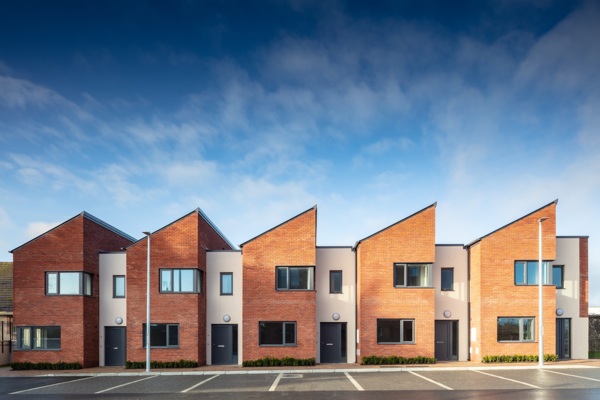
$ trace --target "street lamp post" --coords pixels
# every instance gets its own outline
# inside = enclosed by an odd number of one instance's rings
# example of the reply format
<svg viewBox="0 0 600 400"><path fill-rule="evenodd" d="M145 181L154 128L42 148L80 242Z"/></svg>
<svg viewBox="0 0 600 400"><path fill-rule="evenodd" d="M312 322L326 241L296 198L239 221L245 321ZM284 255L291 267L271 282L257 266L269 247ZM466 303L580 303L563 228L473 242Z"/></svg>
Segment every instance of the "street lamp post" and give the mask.
<svg viewBox="0 0 600 400"><path fill-rule="evenodd" d="M538 220L539 226L539 238L538 243L539 247L538 272L538 296L539 318L539 335L538 364L541 368L544 363L544 339L543 316L543 269L542 265L543 261L542 254L542 223L549 218L543 217Z"/></svg>
<svg viewBox="0 0 600 400"><path fill-rule="evenodd" d="M150 371L150 330L151 326L150 313L150 255L151 244L150 239L151 232L143 232L147 237L148 241L147 246L147 282L146 301L147 305L146 310L146 330L145 334L146 338L146 372L149 373Z"/></svg>

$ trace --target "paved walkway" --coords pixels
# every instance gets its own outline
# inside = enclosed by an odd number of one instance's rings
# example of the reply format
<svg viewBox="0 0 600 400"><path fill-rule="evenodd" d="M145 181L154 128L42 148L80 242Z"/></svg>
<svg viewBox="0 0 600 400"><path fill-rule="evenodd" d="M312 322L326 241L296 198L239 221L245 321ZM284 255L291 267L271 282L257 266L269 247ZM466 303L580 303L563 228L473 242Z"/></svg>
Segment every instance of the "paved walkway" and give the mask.
<svg viewBox="0 0 600 400"><path fill-rule="evenodd" d="M381 366L350 364L321 364L310 367L254 367L228 366L203 366L195 368L167 369L152 369L151 374L170 375L210 375L222 373L229 374L258 374L288 372L316 373L323 372L374 372L397 371L450 370L485 369L499 369L538 368L538 363L488 363L462 362L440 362L435 364L415 365L391 365ZM145 369L126 369L122 367L98 367L75 370L56 371L44 370L14 371L8 366L0 367L0 377L54 376L73 376L122 375L146 375ZM544 363L544 367L553 369L566 368L585 368L589 367L600 368L600 358L591 360L570 360Z"/></svg>

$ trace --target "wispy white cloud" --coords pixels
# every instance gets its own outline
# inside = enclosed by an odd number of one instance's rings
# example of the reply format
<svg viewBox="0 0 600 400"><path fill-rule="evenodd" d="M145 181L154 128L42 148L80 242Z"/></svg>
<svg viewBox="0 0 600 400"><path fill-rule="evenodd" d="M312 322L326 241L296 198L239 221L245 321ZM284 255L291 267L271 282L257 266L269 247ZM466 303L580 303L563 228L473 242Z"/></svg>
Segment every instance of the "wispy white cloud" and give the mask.
<svg viewBox="0 0 600 400"><path fill-rule="evenodd" d="M28 239L32 239L42 234L59 225L61 222L34 221L28 224L25 230L25 233Z"/></svg>

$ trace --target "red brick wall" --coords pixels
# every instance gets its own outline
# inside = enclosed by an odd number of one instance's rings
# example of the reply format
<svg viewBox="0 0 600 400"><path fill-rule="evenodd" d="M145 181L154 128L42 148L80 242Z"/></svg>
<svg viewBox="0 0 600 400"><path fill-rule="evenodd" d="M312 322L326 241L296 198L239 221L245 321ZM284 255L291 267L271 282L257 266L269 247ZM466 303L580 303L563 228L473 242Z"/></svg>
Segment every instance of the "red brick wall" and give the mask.
<svg viewBox="0 0 600 400"><path fill-rule="evenodd" d="M99 357L98 306L99 281L98 276L99 250L115 251L129 244L128 240L84 217L79 215L27 244L15 250L13 254L15 299L14 306L15 326L61 326L61 351L14 351L14 361L47 362L79 362L85 367L97 366ZM93 296L45 296L45 271L85 271L93 274Z"/></svg>
<svg viewBox="0 0 600 400"><path fill-rule="evenodd" d="M579 258L580 262L579 271L580 299L580 307L579 316L583 318L587 318L588 316L588 274L588 237L583 237L579 239Z"/></svg>
<svg viewBox="0 0 600 400"><path fill-rule="evenodd" d="M538 286L515 286L514 281L514 263L518 260L538 261L538 220L543 217L549 218L543 224L543 260L552 260L556 259L556 203L551 204L481 239L479 243L470 249L471 293L471 327L476 329L476 342L471 343L473 350L470 358L474 361L480 361L483 355L538 354L538 322L536 318L536 343L501 343L497 341L497 317L504 317L538 317ZM554 286L547 285L543 290L544 318L544 345L545 353L555 353L555 328L556 290Z"/></svg>
<svg viewBox="0 0 600 400"><path fill-rule="evenodd" d="M200 365L206 364L206 286L206 249L231 249L227 243L202 217L198 212L193 212L151 235L151 322L156 323L179 323L179 348L151 348L151 359L159 361L197 360ZM147 238L138 242L127 250L127 359L133 361L144 361L146 356L143 346L143 325L146 321L146 284L147 262ZM197 268L204 271L202 294L159 293L159 271L163 268Z"/></svg>
<svg viewBox="0 0 600 400"><path fill-rule="evenodd" d="M357 249L358 275L358 316L360 360L363 356L377 355L381 356L396 355L406 357L423 356L434 357L434 318L435 305L433 288L394 288L393 276L394 263L433 263L435 259L435 204L429 207L366 239L359 244ZM377 344L377 321L381 318L415 319L415 344L397 344L389 345Z"/></svg>
<svg viewBox="0 0 600 400"><path fill-rule="evenodd" d="M316 208L313 208L254 239L243 246L243 334L243 360L251 360L261 358L265 356L307 358L316 357L316 291L276 291L275 272L277 266L316 266ZM296 335L297 345L293 347L287 346L259 346L258 327L259 321L296 321L297 328Z"/></svg>

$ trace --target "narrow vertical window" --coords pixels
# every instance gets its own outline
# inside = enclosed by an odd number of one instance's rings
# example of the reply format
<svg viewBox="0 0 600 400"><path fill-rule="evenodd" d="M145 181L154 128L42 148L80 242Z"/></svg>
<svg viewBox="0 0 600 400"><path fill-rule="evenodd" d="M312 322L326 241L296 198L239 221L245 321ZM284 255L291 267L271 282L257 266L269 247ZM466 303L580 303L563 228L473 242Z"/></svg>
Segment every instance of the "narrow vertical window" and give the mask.
<svg viewBox="0 0 600 400"><path fill-rule="evenodd" d="M454 280L453 273L454 269L452 268L442 268L441 271L441 290L444 291L450 291L454 290L453 286Z"/></svg>
<svg viewBox="0 0 600 400"><path fill-rule="evenodd" d="M124 298L125 296L125 276L123 275L114 275L113 278L113 297L116 298Z"/></svg>
<svg viewBox="0 0 600 400"><path fill-rule="evenodd" d="M330 293L342 293L342 271L330 271Z"/></svg>
<svg viewBox="0 0 600 400"><path fill-rule="evenodd" d="M559 289L564 289L564 266L562 265L556 265L552 266L552 284L556 286Z"/></svg>
<svg viewBox="0 0 600 400"><path fill-rule="evenodd" d="M232 295L233 293L233 273L230 272L220 273L220 294L223 295Z"/></svg>

